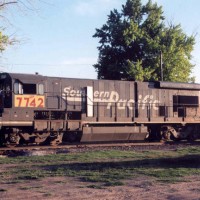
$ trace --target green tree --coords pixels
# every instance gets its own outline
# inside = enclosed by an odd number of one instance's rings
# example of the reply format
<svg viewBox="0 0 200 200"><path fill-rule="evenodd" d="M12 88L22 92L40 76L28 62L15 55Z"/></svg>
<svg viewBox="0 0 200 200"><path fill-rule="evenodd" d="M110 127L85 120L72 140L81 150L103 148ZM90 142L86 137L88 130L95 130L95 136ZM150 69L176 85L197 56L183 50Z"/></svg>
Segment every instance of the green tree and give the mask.
<svg viewBox="0 0 200 200"><path fill-rule="evenodd" d="M2 32L2 30L0 30L0 52L3 52L8 44L10 43L8 36L4 35Z"/></svg>
<svg viewBox="0 0 200 200"><path fill-rule="evenodd" d="M195 36L187 36L182 30L180 25L176 25L171 24L167 27L164 22L165 19L163 15L162 7L149 0L146 5L142 5L141 0L127 0L126 4L122 6L122 11L120 12L115 9L108 14L108 21L100 29L96 29L96 33L92 36L99 39L100 46L98 47L99 53L98 63L94 65L95 68L98 74L98 79L130 80L148 81L149 80L161 80L160 56L160 52L162 52L163 62L163 79L166 81L172 81L187 82L194 81L194 77L190 77L192 70L194 66L191 63L191 54L195 41Z"/></svg>

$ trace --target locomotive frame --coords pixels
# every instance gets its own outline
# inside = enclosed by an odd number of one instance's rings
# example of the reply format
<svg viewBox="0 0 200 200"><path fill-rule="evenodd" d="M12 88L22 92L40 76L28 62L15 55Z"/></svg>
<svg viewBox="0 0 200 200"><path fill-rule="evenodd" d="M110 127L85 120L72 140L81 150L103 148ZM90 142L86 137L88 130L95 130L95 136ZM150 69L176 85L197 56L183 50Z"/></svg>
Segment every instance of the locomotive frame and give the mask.
<svg viewBox="0 0 200 200"><path fill-rule="evenodd" d="M10 145L11 144L16 145L22 143L34 143L41 144L45 143L58 144L64 141L69 142L96 142L131 141L159 139L167 139L179 140L183 139L194 140L200 138L199 127L200 129L200 110L199 106L200 88L200 84L163 82L150 82L99 80L64 78L42 76L38 74L28 74L0 73L0 140L2 144Z"/></svg>

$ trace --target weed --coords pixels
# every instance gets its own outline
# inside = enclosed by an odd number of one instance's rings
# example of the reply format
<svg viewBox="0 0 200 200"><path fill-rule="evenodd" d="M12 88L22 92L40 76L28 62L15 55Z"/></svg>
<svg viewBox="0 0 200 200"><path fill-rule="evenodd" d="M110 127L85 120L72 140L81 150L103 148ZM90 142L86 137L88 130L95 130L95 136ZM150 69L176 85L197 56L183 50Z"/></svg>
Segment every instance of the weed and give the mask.
<svg viewBox="0 0 200 200"><path fill-rule="evenodd" d="M106 182L105 182L104 186L120 186L124 185L124 183L120 181L108 181Z"/></svg>
<svg viewBox="0 0 200 200"><path fill-rule="evenodd" d="M105 188L100 185L88 185L87 188L99 189L103 189Z"/></svg>
<svg viewBox="0 0 200 200"><path fill-rule="evenodd" d="M21 187L18 189L23 190L28 190L37 189L41 189L41 186L32 186L28 187Z"/></svg>
<svg viewBox="0 0 200 200"><path fill-rule="evenodd" d="M53 194L49 193L46 193L42 195L45 197L49 197Z"/></svg>

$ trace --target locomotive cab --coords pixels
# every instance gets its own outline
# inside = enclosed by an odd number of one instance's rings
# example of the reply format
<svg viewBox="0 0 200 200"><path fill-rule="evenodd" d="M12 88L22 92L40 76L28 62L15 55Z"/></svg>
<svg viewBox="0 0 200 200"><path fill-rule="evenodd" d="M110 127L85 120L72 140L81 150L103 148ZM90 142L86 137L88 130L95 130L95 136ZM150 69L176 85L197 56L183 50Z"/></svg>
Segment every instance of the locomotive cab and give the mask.
<svg viewBox="0 0 200 200"><path fill-rule="evenodd" d="M39 109L45 109L45 102L44 85L45 77L38 75L29 75L19 74L9 73L11 74L5 73L1 73L0 76L0 133L0 137L1 143L18 144L21 139L26 140L26 141L30 140L30 135L34 133L34 112ZM36 136L34 135L31 140L35 140Z"/></svg>
<svg viewBox="0 0 200 200"><path fill-rule="evenodd" d="M12 81L11 77L7 74L6 73L2 73L0 76L0 112L2 113L5 107L6 108L11 108L12 106Z"/></svg>

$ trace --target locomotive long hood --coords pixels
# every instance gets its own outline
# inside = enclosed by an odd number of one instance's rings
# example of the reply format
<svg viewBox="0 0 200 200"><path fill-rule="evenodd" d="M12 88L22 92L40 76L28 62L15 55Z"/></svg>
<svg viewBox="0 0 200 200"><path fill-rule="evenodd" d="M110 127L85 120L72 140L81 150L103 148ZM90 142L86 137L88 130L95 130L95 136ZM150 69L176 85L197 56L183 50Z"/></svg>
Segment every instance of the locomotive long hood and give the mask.
<svg viewBox="0 0 200 200"><path fill-rule="evenodd" d="M159 82L160 89L161 88L168 88L183 89L198 90L200 90L200 84L188 83L183 83L167 82Z"/></svg>

